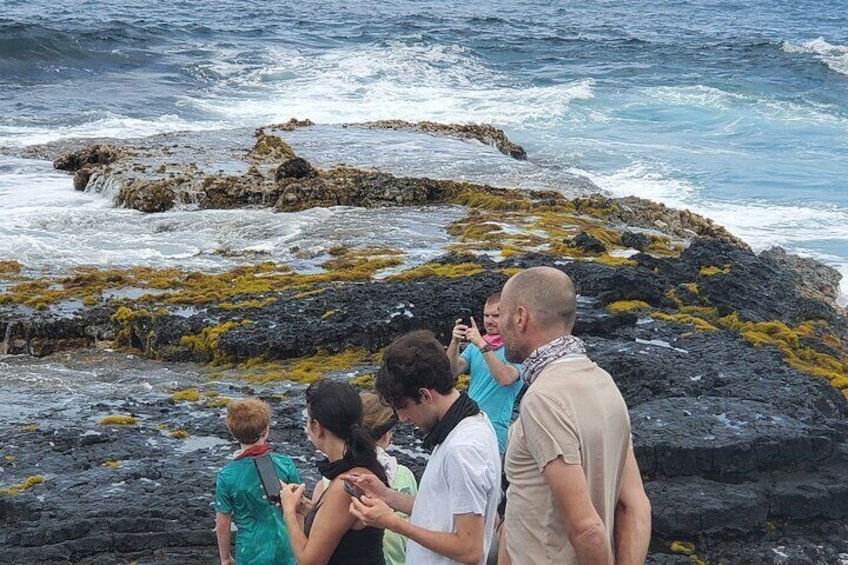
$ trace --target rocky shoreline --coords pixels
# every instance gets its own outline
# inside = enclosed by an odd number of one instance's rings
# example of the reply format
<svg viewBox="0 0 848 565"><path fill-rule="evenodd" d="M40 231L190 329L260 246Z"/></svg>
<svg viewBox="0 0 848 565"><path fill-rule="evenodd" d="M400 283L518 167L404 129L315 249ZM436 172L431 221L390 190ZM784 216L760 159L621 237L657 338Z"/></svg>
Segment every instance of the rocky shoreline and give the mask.
<svg viewBox="0 0 848 565"><path fill-rule="evenodd" d="M297 271L288 265L260 262L219 274L148 269L82 270L46 280L16 261L0 261L0 353L6 366L92 363L96 376L132 366L175 368L180 381L107 401L79 392L72 419L54 390L39 409L2 418L4 468L0 478L1 563L209 563L215 556L211 501L215 474L231 448L221 417L227 398L257 393L273 402L275 416L274 441L294 457L307 482L314 481L313 452L302 435L302 384L325 373L367 387L383 346L409 329L428 327L445 340L458 307L477 307L516 270L541 264L559 267L574 279L581 295L576 333L586 340L591 356L612 373L630 406L636 451L653 506L654 526L650 563L848 563L848 319L835 305L840 275L828 267L774 250L757 254L718 225L697 215L635 198L613 199L593 193L589 180L567 181L560 191L514 190L453 180L406 177L342 166L321 170L297 155L284 136L311 123L295 121L250 131L180 133L130 141L82 140L29 148L24 152L74 174L74 188L110 194L117 204L154 214L179 206L210 208L267 207L283 213L319 206L397 207L402 206L460 207L465 217L446 228L454 241L443 256L422 265L408 264L402 251L390 248L328 248L312 269ZM460 137L497 145L506 156L523 157L498 129L394 123L361 125ZM420 470L423 462L416 433L403 429L397 440L402 461ZM22 394L21 386L0 382L1 392ZM115 423L100 423L108 416L132 417Z"/></svg>

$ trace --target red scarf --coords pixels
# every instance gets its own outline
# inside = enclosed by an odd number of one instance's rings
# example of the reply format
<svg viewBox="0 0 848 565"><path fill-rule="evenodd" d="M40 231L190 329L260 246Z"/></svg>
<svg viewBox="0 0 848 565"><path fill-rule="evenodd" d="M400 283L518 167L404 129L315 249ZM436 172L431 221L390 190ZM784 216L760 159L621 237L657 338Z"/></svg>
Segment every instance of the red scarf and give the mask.
<svg viewBox="0 0 848 565"><path fill-rule="evenodd" d="M482 336L485 342L494 350L498 349L504 344L502 336L500 334L494 335L487 335Z"/></svg>
<svg viewBox="0 0 848 565"><path fill-rule="evenodd" d="M241 459L247 457L256 457L264 455L271 451L271 446L266 443L256 445L252 445L242 450L237 451L232 458L235 460Z"/></svg>

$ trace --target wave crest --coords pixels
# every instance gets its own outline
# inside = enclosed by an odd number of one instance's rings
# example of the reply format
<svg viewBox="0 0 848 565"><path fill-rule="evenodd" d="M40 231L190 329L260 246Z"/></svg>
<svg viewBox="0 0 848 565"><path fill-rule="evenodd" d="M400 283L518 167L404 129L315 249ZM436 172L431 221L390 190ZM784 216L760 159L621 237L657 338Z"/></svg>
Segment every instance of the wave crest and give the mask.
<svg viewBox="0 0 848 565"><path fill-rule="evenodd" d="M430 120L448 122L487 122L509 127L544 121L565 114L573 101L593 99L594 81L590 78L563 84L539 85L520 83L492 68L471 49L455 45L435 45L418 42L390 41L354 50L336 50L317 55L269 50L260 62L244 63L226 53L204 68L195 69L198 74L226 77L226 87L214 95L188 101L193 106L226 120L272 121L292 115L306 115L319 123L361 122L402 117L410 121ZM234 88L247 95L234 100L232 94Z"/></svg>
<svg viewBox="0 0 848 565"><path fill-rule="evenodd" d="M833 71L844 75L848 75L848 46L838 45L829 43L824 38L820 37L816 39L802 43L799 47L788 42L784 42L783 47L783 51L791 54L809 54L814 55L816 59L823 63Z"/></svg>

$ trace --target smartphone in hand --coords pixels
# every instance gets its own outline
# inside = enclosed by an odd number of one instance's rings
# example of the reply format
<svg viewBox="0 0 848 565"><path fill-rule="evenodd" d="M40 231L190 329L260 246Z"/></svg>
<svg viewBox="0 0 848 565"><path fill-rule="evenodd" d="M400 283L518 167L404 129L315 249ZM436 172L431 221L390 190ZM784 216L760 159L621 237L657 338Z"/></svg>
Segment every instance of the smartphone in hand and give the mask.
<svg viewBox="0 0 848 565"><path fill-rule="evenodd" d="M466 326L471 327L471 320L472 314L471 309L467 308L459 308L459 315L461 319L461 324Z"/></svg>
<svg viewBox="0 0 848 565"><path fill-rule="evenodd" d="M365 494L364 490L359 487L350 479L345 479L343 482L343 487L345 492L349 495L354 498L359 499Z"/></svg>

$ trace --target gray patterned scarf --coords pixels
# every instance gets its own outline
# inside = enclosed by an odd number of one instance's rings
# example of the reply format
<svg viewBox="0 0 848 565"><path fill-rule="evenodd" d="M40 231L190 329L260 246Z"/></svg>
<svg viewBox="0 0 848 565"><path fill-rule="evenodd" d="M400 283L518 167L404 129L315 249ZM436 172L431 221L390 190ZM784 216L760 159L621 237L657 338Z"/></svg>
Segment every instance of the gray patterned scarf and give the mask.
<svg viewBox="0 0 848 565"><path fill-rule="evenodd" d="M572 335L564 335L546 344L542 345L531 353L523 363L523 380L528 386L532 384L545 367L552 362L568 355L585 354L585 346L582 340Z"/></svg>

